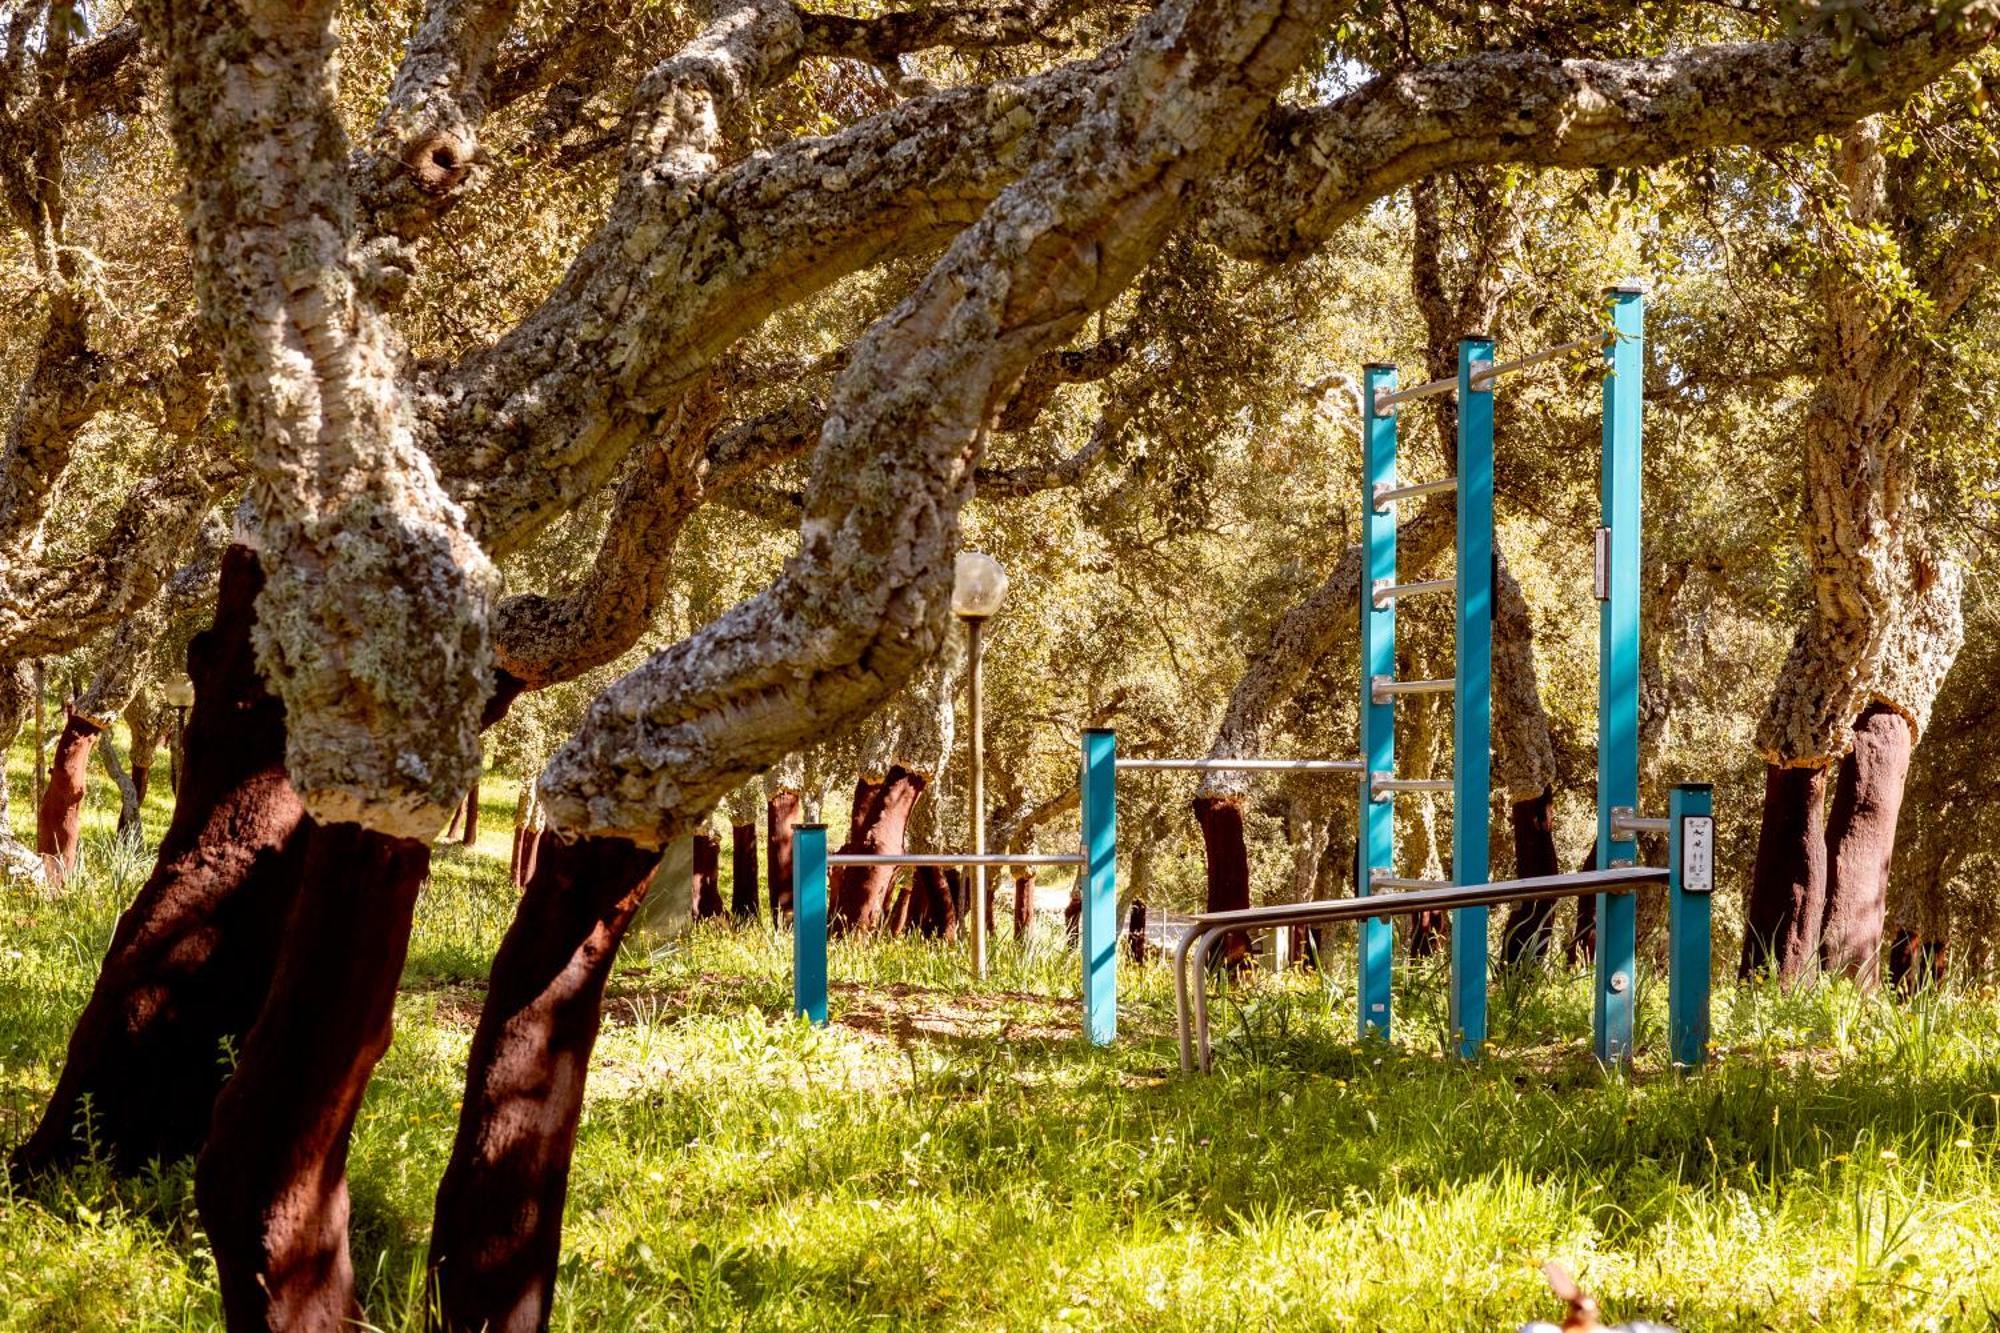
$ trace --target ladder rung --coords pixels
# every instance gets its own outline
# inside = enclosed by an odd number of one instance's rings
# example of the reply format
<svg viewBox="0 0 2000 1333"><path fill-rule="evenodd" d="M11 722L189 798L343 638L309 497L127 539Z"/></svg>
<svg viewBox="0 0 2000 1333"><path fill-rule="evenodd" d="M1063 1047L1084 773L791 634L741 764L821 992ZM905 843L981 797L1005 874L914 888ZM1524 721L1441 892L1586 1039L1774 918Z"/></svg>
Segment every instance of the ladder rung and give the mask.
<svg viewBox="0 0 2000 1333"><path fill-rule="evenodd" d="M1447 793L1453 791L1455 783L1450 779L1399 779L1389 773L1378 771L1370 774L1371 789L1374 794L1406 792L1436 792Z"/></svg>
<svg viewBox="0 0 2000 1333"><path fill-rule="evenodd" d="M1378 391L1373 406L1376 415L1393 414L1393 410L1398 404L1454 392L1457 388L1457 378L1453 376L1430 381L1407 389L1396 391Z"/></svg>
<svg viewBox="0 0 2000 1333"><path fill-rule="evenodd" d="M1373 506L1378 509L1385 508L1400 499L1413 498L1456 489L1457 478L1453 476L1427 482L1398 485L1386 482L1376 484L1373 493Z"/></svg>
<svg viewBox="0 0 2000 1333"><path fill-rule="evenodd" d="M1431 593L1455 591L1457 581L1453 578L1436 579L1416 581L1405 584L1395 584L1387 580L1377 580L1372 587L1372 597L1375 604L1379 606L1400 598Z"/></svg>
<svg viewBox="0 0 2000 1333"><path fill-rule="evenodd" d="M1371 677L1371 694L1374 702L1380 703L1391 697L1399 695L1455 694L1455 681L1451 679L1429 680L1397 680L1384 674Z"/></svg>
<svg viewBox="0 0 2000 1333"><path fill-rule="evenodd" d="M1371 871L1370 882L1371 889L1418 890L1448 887L1455 887L1452 881L1410 877L1400 877L1381 870Z"/></svg>

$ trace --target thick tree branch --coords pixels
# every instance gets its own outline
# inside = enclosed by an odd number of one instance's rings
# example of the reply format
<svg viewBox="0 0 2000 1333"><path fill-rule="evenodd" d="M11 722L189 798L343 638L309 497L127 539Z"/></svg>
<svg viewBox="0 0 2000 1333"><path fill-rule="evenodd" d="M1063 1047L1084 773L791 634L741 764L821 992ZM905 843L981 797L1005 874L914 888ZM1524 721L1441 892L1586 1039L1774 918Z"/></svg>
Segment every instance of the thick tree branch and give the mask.
<svg viewBox="0 0 2000 1333"><path fill-rule="evenodd" d="M582 729L545 770L540 786L556 828L660 845L747 778L789 751L848 725L883 700L935 651L948 629L951 555L958 545L957 521L988 416L1036 355L1065 341L1148 262L1180 215L1193 184L1231 150L1304 58L1331 4L1240 0L1236 3L1166 5L1138 26L1131 56L1050 164L1008 192L944 256L911 299L865 334L840 381L816 461L798 553L771 588L626 677L594 703Z"/></svg>
<svg viewBox="0 0 2000 1333"><path fill-rule="evenodd" d="M1804 141L1898 105L1926 83L1993 40L1995 18L1986 7L1880 0L1866 6L1877 33L1868 63L1823 31L1767 42L1723 44L1649 59L1613 60L1558 59L1533 52L1492 52L1382 76L1328 106L1283 109L1270 119L1242 168L1217 189L1203 218L1209 236L1238 256L1283 262L1310 253L1372 201L1429 174L1465 165L1514 163L1555 167L1647 166L1713 146L1773 146Z"/></svg>

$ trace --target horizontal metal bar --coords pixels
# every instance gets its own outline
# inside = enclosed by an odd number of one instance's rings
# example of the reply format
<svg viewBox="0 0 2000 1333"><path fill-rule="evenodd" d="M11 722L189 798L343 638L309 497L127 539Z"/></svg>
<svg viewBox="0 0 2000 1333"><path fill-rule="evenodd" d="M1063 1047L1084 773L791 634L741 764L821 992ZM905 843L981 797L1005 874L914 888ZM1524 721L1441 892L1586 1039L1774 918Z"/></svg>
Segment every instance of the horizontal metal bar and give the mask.
<svg viewBox="0 0 2000 1333"><path fill-rule="evenodd" d="M1670 820L1665 817L1644 817L1637 815L1633 808L1620 806L1612 809L1610 817L1610 832L1614 841L1626 841L1639 834L1646 833L1665 834L1670 831Z"/></svg>
<svg viewBox="0 0 2000 1333"><path fill-rule="evenodd" d="M853 853L834 853L827 856L829 866L913 866L980 867L1069 866L1085 864L1085 857L1079 853L1059 854L955 853L888 854Z"/></svg>
<svg viewBox="0 0 2000 1333"><path fill-rule="evenodd" d="M1569 873L1473 885L1444 887L1296 904L1280 904L1195 915L1190 931L1201 932L1218 929L1247 929L1283 925L1310 924L1375 917L1413 914L1421 911L1581 896L1667 884L1669 871L1661 867L1633 867L1608 870Z"/></svg>
<svg viewBox="0 0 2000 1333"><path fill-rule="evenodd" d="M1602 348L1611 341L1610 335L1598 334L1553 347L1511 361L1495 363L1489 367L1473 371L1468 382L1475 388L1485 387L1504 375L1533 367L1588 348Z"/></svg>
<svg viewBox="0 0 2000 1333"><path fill-rule="evenodd" d="M1396 778L1387 773L1378 772L1371 775L1371 786L1374 793L1419 792L1450 792L1455 788L1451 779L1404 779Z"/></svg>
<svg viewBox="0 0 2000 1333"><path fill-rule="evenodd" d="M1384 674L1371 677L1371 692L1374 702L1380 703L1389 697L1401 695L1455 694L1455 681L1451 679L1425 680L1397 680Z"/></svg>
<svg viewBox="0 0 2000 1333"><path fill-rule="evenodd" d="M1371 594L1374 602L1378 606L1399 598L1432 593L1454 591L1456 587L1455 577L1438 579L1415 581L1405 584L1396 584L1380 580L1373 586Z"/></svg>
<svg viewBox="0 0 2000 1333"><path fill-rule="evenodd" d="M1361 772L1365 766L1360 760L1327 760L1262 758L1240 759L1118 758L1114 767L1120 771L1132 770L1151 771L1256 771Z"/></svg>
<svg viewBox="0 0 2000 1333"><path fill-rule="evenodd" d="M1378 483L1373 492L1373 506L1380 510L1401 499L1412 498L1456 489L1458 479L1453 476L1426 482L1398 485L1388 482Z"/></svg>
<svg viewBox="0 0 2000 1333"><path fill-rule="evenodd" d="M1408 877L1398 877L1383 871L1376 871L1371 874L1370 883L1373 889L1408 890L1427 890L1432 888L1453 886L1451 881Z"/></svg>
<svg viewBox="0 0 2000 1333"><path fill-rule="evenodd" d="M1376 415L1384 414L1397 404L1455 392L1458 382L1455 376L1431 381L1391 393L1378 393L1375 400L1374 409Z"/></svg>

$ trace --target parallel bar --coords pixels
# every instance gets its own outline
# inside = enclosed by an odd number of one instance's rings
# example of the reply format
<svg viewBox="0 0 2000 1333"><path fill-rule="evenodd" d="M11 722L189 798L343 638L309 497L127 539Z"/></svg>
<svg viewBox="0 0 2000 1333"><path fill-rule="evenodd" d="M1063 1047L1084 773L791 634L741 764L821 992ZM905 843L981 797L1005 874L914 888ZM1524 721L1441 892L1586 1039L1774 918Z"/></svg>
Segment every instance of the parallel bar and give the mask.
<svg viewBox="0 0 2000 1333"><path fill-rule="evenodd" d="M1370 915L1389 917L1430 910L1501 904L1512 901L1572 897L1608 891L1630 898L1632 889L1669 884L1668 868L1640 866L1607 871L1584 871L1468 885L1453 885L1360 897L1263 906L1197 914L1190 919L1192 931L1252 930L1280 925L1319 924L1351 920Z"/></svg>
<svg viewBox="0 0 2000 1333"><path fill-rule="evenodd" d="M1475 362L1492 362L1495 347L1490 339L1472 338L1460 341L1457 455L1457 553L1456 700L1453 718L1454 776L1453 875L1460 883L1478 883L1490 878L1489 832L1491 733L1490 690L1494 545L1494 399L1490 389L1471 382ZM1477 1059L1487 1038L1489 912L1483 904L1454 910L1451 935L1450 1026L1461 1058Z"/></svg>
<svg viewBox="0 0 2000 1333"><path fill-rule="evenodd" d="M1475 910L1499 903L1575 896L1610 887L1629 898L1631 887L1665 882L1669 873L1663 868L1636 868L1565 874L1478 885L1456 886L1300 904L1284 904L1199 915L1178 946L1175 953L1177 1011L1183 1071L1196 1067L1207 1073L1211 1065L1207 987L1198 980L1205 975L1209 949L1229 930L1345 921L1368 915L1371 920L1429 910Z"/></svg>
<svg viewBox="0 0 2000 1333"><path fill-rule="evenodd" d="M794 1013L821 1027L828 1022L827 978L828 974L828 911L826 827L816 823L797 826L793 838Z"/></svg>
<svg viewBox="0 0 2000 1333"><path fill-rule="evenodd" d="M1404 402L1414 401L1457 391L1460 386L1456 378L1443 378L1418 385L1409 389L1377 395L1373 400L1376 416L1386 414L1390 408Z"/></svg>
<svg viewBox="0 0 2000 1333"><path fill-rule="evenodd" d="M1377 800L1385 793L1411 792L1416 793L1438 793L1455 791L1455 782L1451 779L1409 779L1395 778L1386 773L1378 772L1371 775L1372 788Z"/></svg>
<svg viewBox="0 0 2000 1333"><path fill-rule="evenodd" d="M1407 584L1391 584L1373 586L1372 595L1378 604L1406 597L1439 592L1455 591L1457 581L1453 578L1415 581Z"/></svg>
<svg viewBox="0 0 2000 1333"><path fill-rule="evenodd" d="M914 854L838 853L826 857L829 864L835 866L981 867L988 868L1034 866L1079 866L1087 863L1082 853L1061 854L956 853Z"/></svg>
<svg viewBox="0 0 2000 1333"><path fill-rule="evenodd" d="M1243 759L1117 758L1116 771L1293 771L1316 772L1360 772L1365 768L1361 760Z"/></svg>
<svg viewBox="0 0 2000 1333"><path fill-rule="evenodd" d="M1669 956L1668 963L1670 1056L1674 1066L1685 1069L1701 1066L1707 1059L1710 1030L1710 995L1712 960L1711 924L1714 859L1712 788L1709 784L1680 784L1671 789L1669 801Z"/></svg>
<svg viewBox="0 0 2000 1333"><path fill-rule="evenodd" d="M1081 926L1083 1019L1085 1036L1092 1045L1107 1046L1115 1040L1117 1024L1117 919L1115 778L1116 749L1114 732L1104 728L1084 731L1079 785L1082 838L1083 885Z"/></svg>
<svg viewBox="0 0 2000 1333"><path fill-rule="evenodd" d="M1597 334L1553 347L1510 361L1493 364L1472 376L1473 387L1486 388L1502 376L1539 365L1578 351L1604 347L1609 340L1605 334Z"/></svg>
<svg viewBox="0 0 2000 1333"><path fill-rule="evenodd" d="M1394 413L1377 413L1365 423L1363 438L1363 480L1365 492L1379 497L1364 513L1364 574L1359 611L1360 665L1359 750L1366 768L1360 790L1357 848L1357 884L1362 895L1372 894L1372 873L1394 867L1394 805L1373 788L1373 772L1393 772L1395 713L1392 700L1373 695L1372 681L1394 676L1396 616L1394 603L1375 603L1369 591L1378 579L1393 583L1396 575L1397 516L1379 503L1384 488L1394 483L1397 468L1398 424ZM1358 928L1358 1030L1360 1038L1388 1039L1391 1030L1394 940L1392 923L1384 917L1369 917ZM1395 388L1395 368L1376 364L1364 370L1365 391L1371 401Z"/></svg>
<svg viewBox="0 0 2000 1333"><path fill-rule="evenodd" d="M1371 878L1370 883L1372 888L1401 891L1406 890L1421 890L1437 887L1449 887L1453 883L1448 880L1435 880L1418 877L1401 877L1377 871Z"/></svg>
<svg viewBox="0 0 2000 1333"><path fill-rule="evenodd" d="M1457 681L1452 679L1408 680L1396 680L1387 675L1377 675L1371 679L1371 691L1378 701L1382 698L1405 695L1450 694L1457 690Z"/></svg>
<svg viewBox="0 0 2000 1333"><path fill-rule="evenodd" d="M1393 479L1375 484L1370 488L1374 508L1385 508L1399 500L1423 496L1455 489L1457 482L1457 477L1447 477L1427 482L1396 485Z"/></svg>
<svg viewBox="0 0 2000 1333"><path fill-rule="evenodd" d="M1606 596L1599 604L1598 865L1611 869L1637 860L1636 842L1612 825L1613 810L1638 808L1638 711L1640 680L1641 437L1643 368L1643 296L1635 289L1608 292L1615 338L1607 344L1603 399L1601 502L1603 527L1608 530ZM1598 948L1593 1016L1594 1051L1602 1064L1624 1066L1631 1060L1636 1004L1636 905L1629 896L1605 894L1598 901Z"/></svg>

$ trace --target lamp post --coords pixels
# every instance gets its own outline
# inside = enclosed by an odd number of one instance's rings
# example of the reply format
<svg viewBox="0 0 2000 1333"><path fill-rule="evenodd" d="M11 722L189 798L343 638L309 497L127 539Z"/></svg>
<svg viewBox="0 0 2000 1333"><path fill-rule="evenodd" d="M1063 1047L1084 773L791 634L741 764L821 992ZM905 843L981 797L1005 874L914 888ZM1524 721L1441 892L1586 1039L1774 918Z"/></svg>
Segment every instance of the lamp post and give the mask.
<svg viewBox="0 0 2000 1333"><path fill-rule="evenodd" d="M179 771L183 747L187 713L194 701L194 685L184 674L168 682L162 689L162 695L166 703L174 709L177 717L176 728L169 747L170 772L169 777L171 791L178 795Z"/></svg>
<svg viewBox="0 0 2000 1333"><path fill-rule="evenodd" d="M957 555L952 602L952 611L964 621L967 629L970 742L970 820L975 856L986 852L983 757L982 633L984 622L998 611L1007 589L1007 575L999 563L984 552L966 551ZM970 936L974 978L985 978L987 970L986 867L974 865L970 901Z"/></svg>

